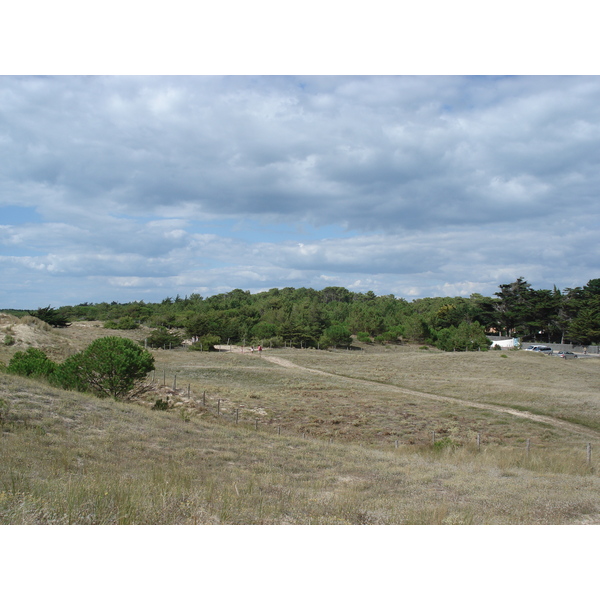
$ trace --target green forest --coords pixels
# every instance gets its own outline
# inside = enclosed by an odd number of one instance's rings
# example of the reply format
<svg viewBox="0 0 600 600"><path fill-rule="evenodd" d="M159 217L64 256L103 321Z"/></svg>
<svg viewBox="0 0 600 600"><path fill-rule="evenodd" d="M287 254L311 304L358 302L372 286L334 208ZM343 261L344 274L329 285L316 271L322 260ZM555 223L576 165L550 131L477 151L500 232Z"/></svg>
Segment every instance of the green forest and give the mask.
<svg viewBox="0 0 600 600"><path fill-rule="evenodd" d="M131 329L144 325L154 328L153 345L176 344L188 337L209 346L221 343L273 346L320 347L350 346L353 337L364 343L423 343L447 350L484 350L490 346L486 334L518 337L525 341L585 344L600 343L600 279L590 280L585 286L560 290L535 289L521 277L514 282L500 285L493 297L473 294L469 297L446 297L424 298L409 301L389 295L377 296L373 292L357 293L341 287L327 287L321 290L286 287L253 294L239 289L205 298L200 295L168 297L158 303L139 301L124 303L83 303L75 306L47 307L32 311L9 310L13 315L32 314L55 326L66 326L76 320L100 320L109 329Z"/></svg>

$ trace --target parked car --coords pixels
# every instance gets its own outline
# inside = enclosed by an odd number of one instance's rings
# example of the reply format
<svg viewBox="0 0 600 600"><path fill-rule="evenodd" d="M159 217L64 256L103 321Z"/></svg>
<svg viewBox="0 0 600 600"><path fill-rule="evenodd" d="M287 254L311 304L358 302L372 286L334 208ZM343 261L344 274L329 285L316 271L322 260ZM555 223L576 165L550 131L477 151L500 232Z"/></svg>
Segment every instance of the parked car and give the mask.
<svg viewBox="0 0 600 600"><path fill-rule="evenodd" d="M563 351L565 352L560 352L556 355L558 356L565 359L578 358L578 357L575 353L568 351Z"/></svg>
<svg viewBox="0 0 600 600"><path fill-rule="evenodd" d="M551 355L553 353L552 348L549 347L544 345L531 345L524 350L529 351L541 352L545 354Z"/></svg>

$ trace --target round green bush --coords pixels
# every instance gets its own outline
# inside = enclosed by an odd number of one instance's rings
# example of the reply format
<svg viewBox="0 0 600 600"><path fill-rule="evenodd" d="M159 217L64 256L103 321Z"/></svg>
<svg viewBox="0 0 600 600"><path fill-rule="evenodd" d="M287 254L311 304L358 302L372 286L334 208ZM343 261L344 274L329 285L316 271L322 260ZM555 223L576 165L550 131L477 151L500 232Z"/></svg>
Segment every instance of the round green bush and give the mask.
<svg viewBox="0 0 600 600"><path fill-rule="evenodd" d="M79 391L90 391L101 397L113 397L119 400L126 398L133 390L137 382L145 377L148 373L154 369L154 357L139 345L131 340L112 336L97 339L83 351L70 357L58 367L53 377L55 383L69 389L75 389Z"/></svg>

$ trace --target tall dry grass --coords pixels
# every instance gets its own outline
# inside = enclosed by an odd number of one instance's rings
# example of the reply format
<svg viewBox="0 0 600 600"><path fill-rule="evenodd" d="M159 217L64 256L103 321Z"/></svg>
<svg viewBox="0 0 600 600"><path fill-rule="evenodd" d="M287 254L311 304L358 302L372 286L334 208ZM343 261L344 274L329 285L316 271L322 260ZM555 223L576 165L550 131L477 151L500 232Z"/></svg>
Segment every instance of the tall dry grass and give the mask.
<svg viewBox="0 0 600 600"><path fill-rule="evenodd" d="M438 524L575 523L598 522L600 482L594 470L587 465L583 453L561 454L535 447L529 454L510 448L408 446L383 450L292 435L238 425L202 414L184 421L180 413L151 411L143 407L50 388L42 383L0 374L0 396L5 404L0 442L0 524Z"/></svg>

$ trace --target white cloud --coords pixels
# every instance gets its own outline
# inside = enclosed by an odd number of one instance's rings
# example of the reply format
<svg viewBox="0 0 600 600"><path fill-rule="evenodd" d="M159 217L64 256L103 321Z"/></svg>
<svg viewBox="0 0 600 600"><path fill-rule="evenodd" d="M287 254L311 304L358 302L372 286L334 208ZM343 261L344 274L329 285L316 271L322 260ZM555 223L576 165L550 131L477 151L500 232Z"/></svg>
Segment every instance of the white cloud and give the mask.
<svg viewBox="0 0 600 600"><path fill-rule="evenodd" d="M0 296L0 305L29 304L49 291L59 298L78 293L93 293L80 302L129 291L157 295L176 285L175 294L237 287L255 289L289 285L322 287L328 282L400 295L493 292L498 284L522 275L540 287L582 285L597 274L600 176L600 77L530 77L496 78L440 77L80 77L3 78L0 88L0 212L8 215L12 207L34 207L42 222L0 220L0 274L9 286ZM324 229L323 236L303 234L305 224ZM330 228L346 228L343 238L330 235ZM292 225L296 233L281 234L283 225ZM261 241L250 232L260 223Z"/></svg>

